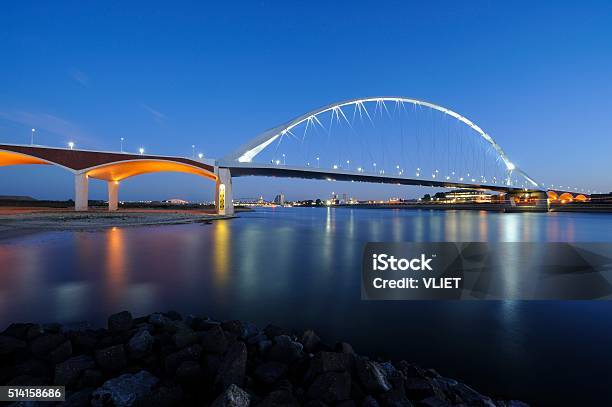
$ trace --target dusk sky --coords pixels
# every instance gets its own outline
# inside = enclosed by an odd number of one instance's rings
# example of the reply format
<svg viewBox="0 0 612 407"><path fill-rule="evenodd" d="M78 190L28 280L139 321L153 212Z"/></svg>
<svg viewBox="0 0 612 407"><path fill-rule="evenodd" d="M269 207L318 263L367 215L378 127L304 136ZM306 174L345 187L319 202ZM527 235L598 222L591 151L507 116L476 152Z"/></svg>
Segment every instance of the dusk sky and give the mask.
<svg viewBox="0 0 612 407"><path fill-rule="evenodd" d="M4 3L0 15L0 143L30 143L30 128L37 128L35 144L65 146L69 140L86 149L119 150L119 139L124 136L126 150L136 151L142 145L148 153L190 156L192 143L208 157L222 157L263 131L317 107L353 97L396 95L432 101L465 115L491 134L521 168L541 182L612 191L612 2L588 2L402 1L290 2L120 2L22 2ZM260 196L270 198L282 191L291 199L328 196L332 190L362 198L410 197L423 194L420 188L262 178L242 178L234 180L234 198ZM63 169L44 166L2 167L0 195L28 195L43 199L67 199L73 196L73 177ZM214 183L186 174L149 174L124 181L120 199L163 199L177 197L193 200L212 200ZM104 199L105 183L93 181L90 198Z"/></svg>

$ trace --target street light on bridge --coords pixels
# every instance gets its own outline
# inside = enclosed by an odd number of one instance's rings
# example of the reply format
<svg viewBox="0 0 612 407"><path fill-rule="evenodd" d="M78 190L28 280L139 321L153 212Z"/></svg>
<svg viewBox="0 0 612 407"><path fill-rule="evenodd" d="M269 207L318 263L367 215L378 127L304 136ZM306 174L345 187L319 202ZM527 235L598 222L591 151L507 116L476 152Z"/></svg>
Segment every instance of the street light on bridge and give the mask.
<svg viewBox="0 0 612 407"><path fill-rule="evenodd" d="M198 156L200 160L202 160L204 155L202 154L204 153L199 153Z"/></svg>
<svg viewBox="0 0 612 407"><path fill-rule="evenodd" d="M145 150L144 149L143 147L140 147L139 150L140 155L143 155Z"/></svg>
<svg viewBox="0 0 612 407"><path fill-rule="evenodd" d="M34 143L34 134L36 131L35 127L34 129L33 127L31 130L31 145L35 144Z"/></svg>
<svg viewBox="0 0 612 407"><path fill-rule="evenodd" d="M68 143L69 148L72 150L73 150L75 143L71 141Z"/></svg>
<svg viewBox="0 0 612 407"><path fill-rule="evenodd" d="M124 137L121 137L120 140L120 152L123 152L123 147Z"/></svg>

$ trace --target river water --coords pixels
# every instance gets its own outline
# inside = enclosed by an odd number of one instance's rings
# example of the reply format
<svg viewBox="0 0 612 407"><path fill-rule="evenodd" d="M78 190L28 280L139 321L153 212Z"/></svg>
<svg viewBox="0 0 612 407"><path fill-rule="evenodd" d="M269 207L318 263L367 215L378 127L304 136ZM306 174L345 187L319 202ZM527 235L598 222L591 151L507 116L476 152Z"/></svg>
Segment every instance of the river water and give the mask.
<svg viewBox="0 0 612 407"><path fill-rule="evenodd" d="M0 238L0 329L14 321L62 322L89 321L104 326L108 314L127 309L137 316L162 309L251 321L263 327L268 323L299 330L313 328L328 342L347 340L360 353L409 360L469 383L483 393L522 399L538 405L612 405L612 303L605 301L366 301L360 299L361 255L367 241L552 241L605 242L611 240L612 216L605 214L542 213L506 214L470 211L444 211L329 208L275 208L240 214L238 219L202 224L110 229L99 231L55 231Z"/></svg>

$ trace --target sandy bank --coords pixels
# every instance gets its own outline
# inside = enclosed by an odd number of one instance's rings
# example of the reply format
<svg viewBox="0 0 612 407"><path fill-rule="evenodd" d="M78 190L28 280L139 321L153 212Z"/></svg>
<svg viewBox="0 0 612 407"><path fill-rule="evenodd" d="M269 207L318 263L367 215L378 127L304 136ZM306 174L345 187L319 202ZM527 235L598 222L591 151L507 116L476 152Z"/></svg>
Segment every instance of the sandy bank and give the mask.
<svg viewBox="0 0 612 407"><path fill-rule="evenodd" d="M3 208L0 212L0 233L8 233L20 230L42 229L47 230L76 230L95 229L113 227L125 227L208 222L215 220L232 218L234 216L222 216L203 210L161 210L147 209L121 210L113 213L103 210L93 210L85 212L76 212L72 210L31 208Z"/></svg>

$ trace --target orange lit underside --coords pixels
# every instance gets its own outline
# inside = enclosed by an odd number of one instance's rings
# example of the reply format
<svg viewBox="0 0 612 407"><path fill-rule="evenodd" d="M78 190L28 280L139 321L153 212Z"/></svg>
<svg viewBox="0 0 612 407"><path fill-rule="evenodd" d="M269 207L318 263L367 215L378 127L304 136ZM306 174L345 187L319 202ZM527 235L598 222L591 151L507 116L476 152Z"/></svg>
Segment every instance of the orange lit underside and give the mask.
<svg viewBox="0 0 612 407"><path fill-rule="evenodd" d="M212 173L203 169L193 166L176 162L152 160L140 160L136 161L130 161L111 164L88 171L87 175L92 178L110 181L120 181L129 177L148 173L163 172L178 172L194 174L216 181L216 176Z"/></svg>
<svg viewBox="0 0 612 407"><path fill-rule="evenodd" d="M21 165L32 164L36 164L49 165L49 163L43 160L30 156L18 153L5 151L0 151L0 166Z"/></svg>

